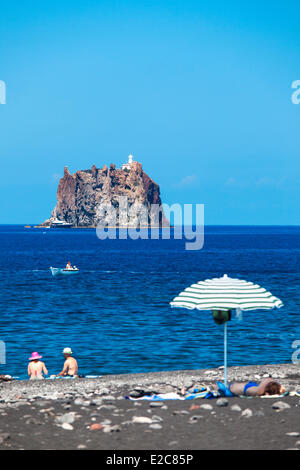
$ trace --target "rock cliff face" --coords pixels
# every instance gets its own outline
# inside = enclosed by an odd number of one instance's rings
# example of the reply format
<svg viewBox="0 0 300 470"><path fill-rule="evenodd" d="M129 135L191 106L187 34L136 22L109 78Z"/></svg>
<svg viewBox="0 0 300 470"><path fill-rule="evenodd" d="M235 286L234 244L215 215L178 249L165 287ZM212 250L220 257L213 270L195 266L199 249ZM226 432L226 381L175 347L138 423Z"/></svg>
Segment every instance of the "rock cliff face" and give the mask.
<svg viewBox="0 0 300 470"><path fill-rule="evenodd" d="M56 219L74 224L75 227L95 227L100 224L109 225L125 225L136 226L150 224L153 219L151 208L153 204L161 206L160 191L159 186L144 172L140 163L132 162L129 169L116 169L115 164L98 169L94 166L89 170L81 170L72 175L66 166L64 170L64 176L60 180L57 192L57 203L49 219L45 221L42 225L46 226ZM121 198L127 197L128 213L127 217L119 210ZM144 224L137 223L137 219L140 205L144 206ZM158 217L159 225L167 226L169 223L161 210ZM115 208L116 218L105 210L108 206Z"/></svg>

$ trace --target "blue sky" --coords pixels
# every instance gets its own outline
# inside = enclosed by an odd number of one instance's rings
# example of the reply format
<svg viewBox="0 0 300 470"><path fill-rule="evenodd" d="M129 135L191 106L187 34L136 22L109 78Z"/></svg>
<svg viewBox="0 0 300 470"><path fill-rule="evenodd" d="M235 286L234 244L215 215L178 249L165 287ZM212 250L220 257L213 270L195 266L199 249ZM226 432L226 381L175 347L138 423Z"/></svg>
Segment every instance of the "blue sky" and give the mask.
<svg viewBox="0 0 300 470"><path fill-rule="evenodd" d="M299 156L300 105L291 104L292 82L300 78L300 57L299 6L296 2L152 1L147 2L133 1L13 1L1 3L0 26L0 79L5 81L7 89L6 105L0 105L0 145L1 167L0 194L0 223L37 223L47 218L55 204L58 179L67 164L71 172L113 162L119 165L125 161L129 153L142 162L144 170L160 185L163 201L167 203L205 203L205 224L300 224Z"/></svg>

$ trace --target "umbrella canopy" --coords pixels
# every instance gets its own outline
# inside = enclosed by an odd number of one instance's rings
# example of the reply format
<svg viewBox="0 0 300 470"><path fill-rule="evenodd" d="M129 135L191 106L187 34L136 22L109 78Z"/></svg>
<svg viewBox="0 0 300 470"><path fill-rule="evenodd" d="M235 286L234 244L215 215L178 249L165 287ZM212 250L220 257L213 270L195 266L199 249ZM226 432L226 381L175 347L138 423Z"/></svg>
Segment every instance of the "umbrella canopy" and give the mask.
<svg viewBox="0 0 300 470"><path fill-rule="evenodd" d="M191 285L174 298L170 305L174 307L179 307L191 309L208 310L230 310L239 309L243 311L258 309L272 309L275 307L280 308L283 304L280 300L265 289L256 284L242 280L230 278L226 274L220 278L208 279Z"/></svg>
<svg viewBox="0 0 300 470"><path fill-rule="evenodd" d="M193 284L182 292L170 302L170 306L191 309L221 311L232 311L230 310L245 311L259 309L272 309L275 307L279 308L283 306L282 301L263 288L256 284L239 279L229 278L226 274L220 278L209 279ZM225 384L227 387L227 322L230 318L230 314L228 317L224 317L224 377Z"/></svg>

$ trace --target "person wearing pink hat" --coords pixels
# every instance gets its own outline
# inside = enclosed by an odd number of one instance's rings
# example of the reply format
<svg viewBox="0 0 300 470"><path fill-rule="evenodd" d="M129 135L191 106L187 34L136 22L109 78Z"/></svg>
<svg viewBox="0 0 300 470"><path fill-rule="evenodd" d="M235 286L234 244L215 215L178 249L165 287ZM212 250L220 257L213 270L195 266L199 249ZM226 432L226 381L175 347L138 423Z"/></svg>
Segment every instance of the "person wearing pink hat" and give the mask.
<svg viewBox="0 0 300 470"><path fill-rule="evenodd" d="M37 352L33 352L30 358L29 357L28 374L31 380L39 380L44 379L44 375L43 374L47 375L48 371L45 365L45 363L40 360L43 357Z"/></svg>

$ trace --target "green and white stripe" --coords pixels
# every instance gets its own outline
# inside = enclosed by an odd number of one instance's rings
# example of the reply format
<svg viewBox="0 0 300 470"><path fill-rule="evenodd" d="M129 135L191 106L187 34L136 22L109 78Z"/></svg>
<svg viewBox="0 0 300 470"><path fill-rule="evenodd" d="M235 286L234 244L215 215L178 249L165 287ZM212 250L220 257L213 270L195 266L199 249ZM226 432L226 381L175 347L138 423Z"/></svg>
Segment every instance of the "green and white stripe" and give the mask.
<svg viewBox="0 0 300 470"><path fill-rule="evenodd" d="M275 307L279 308L283 306L282 301L263 288L256 284L242 280L230 278L225 273L224 277L204 280L192 285L184 290L169 303L173 307L179 307L191 309L206 310L228 310L239 309L243 311L258 309L272 309Z"/></svg>

